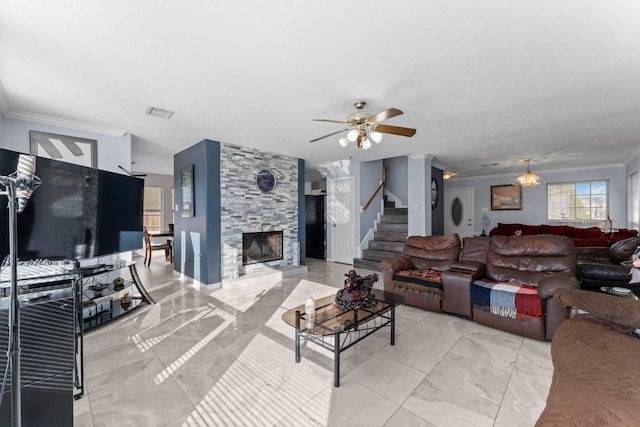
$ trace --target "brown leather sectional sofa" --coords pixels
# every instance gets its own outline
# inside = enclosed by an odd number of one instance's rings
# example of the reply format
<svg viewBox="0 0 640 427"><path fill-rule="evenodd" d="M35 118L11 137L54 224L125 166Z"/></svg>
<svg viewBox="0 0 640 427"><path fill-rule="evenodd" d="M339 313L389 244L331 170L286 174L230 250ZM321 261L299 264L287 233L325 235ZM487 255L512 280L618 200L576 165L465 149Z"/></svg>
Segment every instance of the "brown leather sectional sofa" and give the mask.
<svg viewBox="0 0 640 427"><path fill-rule="evenodd" d="M629 265L622 265L622 263L630 260L633 253L640 245L640 237L632 237L617 242L606 248L600 247L577 248L578 264L577 274L582 289L591 290L598 290L602 286L634 288L629 284L631 277Z"/></svg>
<svg viewBox="0 0 640 427"><path fill-rule="evenodd" d="M547 235L514 237L502 236L465 238L462 250L458 234L446 236L413 236L408 238L402 255L381 262L385 290L401 294L407 304L436 311L442 311L466 317L487 325L521 335L542 340L550 340L559 324L568 317L569 311L552 300L553 290L560 288L579 289L579 284L576 277L576 250L570 239L564 236Z"/></svg>
<svg viewBox="0 0 640 427"><path fill-rule="evenodd" d="M536 423L536 427L557 426L575 427L592 426L638 426L640 422L640 383L637 376L640 371L640 340L635 332L640 326L640 304L635 300L605 294L569 289L561 289L554 292L554 300L558 305L572 309L571 319L562 323L556 331L551 346L551 353L554 371L546 406Z"/></svg>

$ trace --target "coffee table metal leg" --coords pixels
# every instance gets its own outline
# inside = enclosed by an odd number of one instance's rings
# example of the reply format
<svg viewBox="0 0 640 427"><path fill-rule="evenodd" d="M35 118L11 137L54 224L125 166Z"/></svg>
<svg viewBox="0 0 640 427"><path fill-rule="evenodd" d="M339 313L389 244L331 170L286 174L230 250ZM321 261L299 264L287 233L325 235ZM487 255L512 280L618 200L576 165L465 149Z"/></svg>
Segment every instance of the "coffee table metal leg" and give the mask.
<svg viewBox="0 0 640 427"><path fill-rule="evenodd" d="M334 335L335 340L334 347L334 387L340 387L340 334L339 332Z"/></svg>
<svg viewBox="0 0 640 427"><path fill-rule="evenodd" d="M296 311L296 317L295 338L295 363L299 363L301 358L300 355L300 319L301 313L300 311Z"/></svg>
<svg viewBox="0 0 640 427"><path fill-rule="evenodd" d="M390 345L395 345L395 305L393 305L392 304L390 318L391 316L390 331Z"/></svg>

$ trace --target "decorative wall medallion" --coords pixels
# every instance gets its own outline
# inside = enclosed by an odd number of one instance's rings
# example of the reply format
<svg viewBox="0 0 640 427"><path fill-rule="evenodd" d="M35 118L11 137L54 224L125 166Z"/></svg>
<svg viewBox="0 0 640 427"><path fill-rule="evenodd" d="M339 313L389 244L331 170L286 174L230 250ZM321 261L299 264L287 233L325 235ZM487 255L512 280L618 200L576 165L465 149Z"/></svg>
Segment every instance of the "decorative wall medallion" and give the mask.
<svg viewBox="0 0 640 427"><path fill-rule="evenodd" d="M433 211L437 206L439 197L439 191L438 184L436 179L432 177L431 180L431 206Z"/></svg>
<svg viewBox="0 0 640 427"><path fill-rule="evenodd" d="M269 170L264 169L258 172L256 180L258 188L263 192L267 193L273 191L276 186L276 179L273 173Z"/></svg>

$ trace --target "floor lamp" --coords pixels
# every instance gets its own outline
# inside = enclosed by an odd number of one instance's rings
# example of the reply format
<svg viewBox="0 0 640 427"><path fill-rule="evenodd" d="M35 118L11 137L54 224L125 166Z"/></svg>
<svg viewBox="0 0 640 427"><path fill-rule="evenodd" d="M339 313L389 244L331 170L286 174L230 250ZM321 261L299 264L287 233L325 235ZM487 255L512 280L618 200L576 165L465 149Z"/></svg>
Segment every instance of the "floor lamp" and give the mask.
<svg viewBox="0 0 640 427"><path fill-rule="evenodd" d="M20 154L16 172L8 176L0 176L0 184L5 186L8 199L9 219L9 241L11 288L10 294L9 331L10 342L7 363L11 365L12 403L12 427L22 427L22 409L20 359L20 317L17 280L17 213L22 212L33 190L41 184L40 179L34 175L35 169L35 157L26 155Z"/></svg>

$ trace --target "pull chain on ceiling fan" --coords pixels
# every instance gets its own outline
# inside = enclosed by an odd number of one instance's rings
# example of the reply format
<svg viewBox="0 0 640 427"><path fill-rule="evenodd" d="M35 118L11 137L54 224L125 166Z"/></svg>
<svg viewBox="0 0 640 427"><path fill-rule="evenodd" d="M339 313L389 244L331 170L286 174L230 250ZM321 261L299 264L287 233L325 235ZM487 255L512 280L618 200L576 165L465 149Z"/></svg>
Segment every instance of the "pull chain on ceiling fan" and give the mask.
<svg viewBox="0 0 640 427"><path fill-rule="evenodd" d="M372 145L371 141L378 143L381 141L384 133L410 137L416 133L416 129L380 124L383 121L403 114L402 111L396 108L390 108L374 115L362 111L366 101L359 100L354 103L357 112L348 116L347 120L343 121L324 119L313 119L317 121L342 124L348 127L314 139L309 142L313 142L348 131L346 137L339 138L339 142L342 147L347 147L350 142L355 142L357 148L369 149Z"/></svg>

